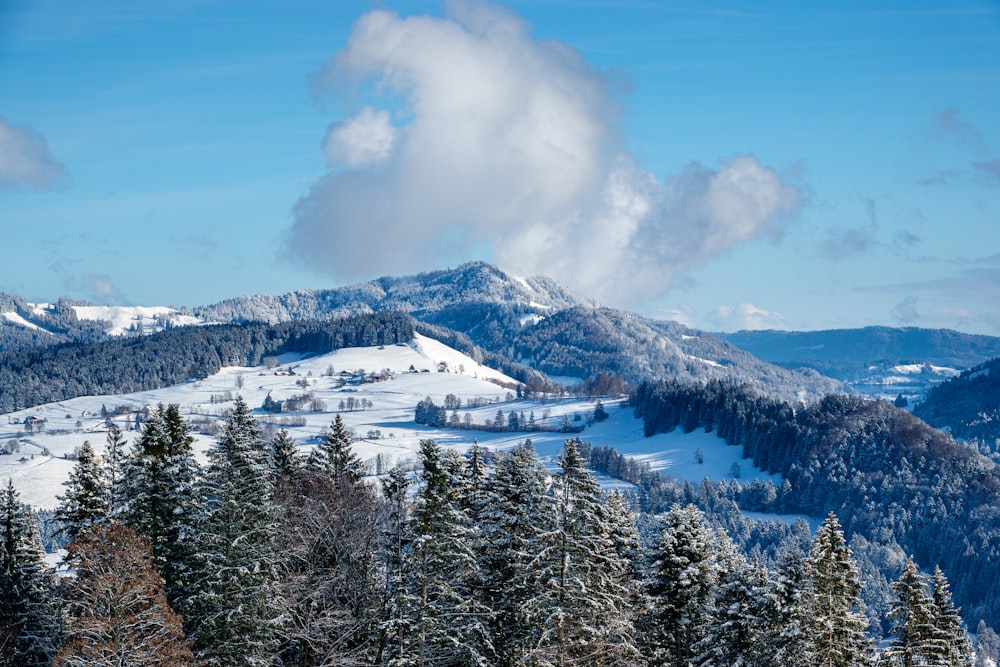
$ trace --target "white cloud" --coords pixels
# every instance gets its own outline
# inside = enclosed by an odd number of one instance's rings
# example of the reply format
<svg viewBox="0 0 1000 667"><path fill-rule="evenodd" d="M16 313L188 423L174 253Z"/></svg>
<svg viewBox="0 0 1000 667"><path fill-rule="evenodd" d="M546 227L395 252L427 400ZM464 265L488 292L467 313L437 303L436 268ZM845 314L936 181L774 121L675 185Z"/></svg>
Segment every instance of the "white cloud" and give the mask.
<svg viewBox="0 0 1000 667"><path fill-rule="evenodd" d="M41 188L52 187L65 172L63 165L52 155L44 138L29 128L13 124L0 115L0 189L18 187L25 185Z"/></svg>
<svg viewBox="0 0 1000 667"><path fill-rule="evenodd" d="M342 278L370 277L372 273L423 270L485 254L505 268L520 274L545 274L598 298L619 303L638 293L644 302L664 293L677 275L743 242L781 234L781 220L798 209L800 193L750 154L724 159L714 168L692 163L679 175L662 180L640 168L622 149L618 111L605 77L564 44L532 38L529 26L508 10L482 2L452 2L447 17L406 17L381 9L363 15L355 24L347 44L316 77L320 87L356 97L373 88L385 94L385 110L369 107L331 127L324 146L329 161L348 167L322 177L296 205L287 248L316 266Z"/></svg>
<svg viewBox="0 0 1000 667"><path fill-rule="evenodd" d="M389 112L385 110L378 111L366 106L353 116L344 121L330 125L322 147L330 165L344 164L349 167L359 168L372 167L386 162L391 156L396 137L396 128L392 125Z"/></svg>
<svg viewBox="0 0 1000 667"><path fill-rule="evenodd" d="M707 319L716 330L727 331L750 330L781 329L788 328L785 318L782 314L757 307L751 303L744 302L734 307L721 305L709 314Z"/></svg>

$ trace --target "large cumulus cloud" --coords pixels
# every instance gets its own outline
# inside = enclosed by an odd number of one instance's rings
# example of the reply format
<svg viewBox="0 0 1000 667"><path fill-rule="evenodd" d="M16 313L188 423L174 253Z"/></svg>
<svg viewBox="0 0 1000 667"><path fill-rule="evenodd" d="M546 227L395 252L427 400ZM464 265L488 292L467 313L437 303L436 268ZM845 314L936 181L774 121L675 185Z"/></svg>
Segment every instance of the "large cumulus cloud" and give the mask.
<svg viewBox="0 0 1000 667"><path fill-rule="evenodd" d="M601 299L618 302L641 291L645 298L666 292L674 276L750 239L781 233L781 221L799 206L799 192L752 155L736 155L711 166L691 164L679 174L661 179L643 170L624 152L617 107L606 78L563 43L534 39L527 24L504 8L479 2L451 2L447 17L402 17L389 10L374 10L356 21L347 44L316 76L317 85L365 102L367 106L330 126L322 146L332 168L296 205L287 247L310 263L340 278L361 278L377 273L422 270L483 255L520 274L547 274Z"/></svg>

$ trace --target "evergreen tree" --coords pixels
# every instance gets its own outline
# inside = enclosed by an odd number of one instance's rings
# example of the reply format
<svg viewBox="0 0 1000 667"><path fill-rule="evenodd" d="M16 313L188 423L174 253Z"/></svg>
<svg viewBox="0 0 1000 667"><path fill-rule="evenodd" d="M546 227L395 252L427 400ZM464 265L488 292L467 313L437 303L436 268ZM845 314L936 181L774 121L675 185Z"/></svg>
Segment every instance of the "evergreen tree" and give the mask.
<svg viewBox="0 0 1000 667"><path fill-rule="evenodd" d="M935 660L945 651L944 643L937 635L935 624L935 612L932 599L929 594L924 576L919 572L914 561L911 557L899 578L892 586L896 599L889 616L893 623L892 630L894 637L884 656L891 665L902 667L915 667L926 664L942 664Z"/></svg>
<svg viewBox="0 0 1000 667"><path fill-rule="evenodd" d="M826 667L851 667L868 664L872 650L866 634L867 621L862 611L863 603L860 597L861 588L858 578L858 572L836 516L831 512L816 531L807 565L811 596L809 610L811 621L810 630L816 664Z"/></svg>
<svg viewBox="0 0 1000 667"><path fill-rule="evenodd" d="M96 526L72 541L68 547L68 559L76 573L64 581L68 615L66 643L52 662L53 667L186 667L195 665L190 645L185 639L180 618L169 606L163 588L163 582L152 563L151 549L147 540L124 525Z"/></svg>
<svg viewBox="0 0 1000 667"><path fill-rule="evenodd" d="M165 407L161 405L152 411L126 463L126 481L124 491L126 506L122 516L126 524L150 541L154 565L164 578L166 595L172 607L186 619L187 611L186 603L192 593L191 570L193 566L197 522L201 504L198 495L201 471L192 451L193 439L180 415L179 406L174 404Z"/></svg>
<svg viewBox="0 0 1000 667"><path fill-rule="evenodd" d="M208 667L269 665L276 643L276 623L280 607L276 587L276 559L275 540L277 529L271 473L270 452L262 440L260 429L242 397L238 397L223 435L210 451L202 489L205 505L199 525L195 569L193 576L194 590L184 622L194 638L196 657Z"/></svg>
<svg viewBox="0 0 1000 667"><path fill-rule="evenodd" d="M720 530L716 538L718 567L717 582L709 601L707 617L699 632L703 637L692 647L699 654L694 663L706 667L768 664L764 661L758 662L756 656L766 654L761 644L764 634L763 620L766 616L762 609L766 603L766 574L759 566L748 563L745 557L737 551L731 540Z"/></svg>
<svg viewBox="0 0 1000 667"><path fill-rule="evenodd" d="M125 450L125 439L119 427L112 422L108 427L108 433L106 437L106 450L102 463L105 484L107 489L108 509L108 516L113 519L120 517L125 510L126 502L126 482L125 478L127 461L127 454Z"/></svg>
<svg viewBox="0 0 1000 667"><path fill-rule="evenodd" d="M63 483L66 488L64 495L57 497L60 502L55 515L63 524L65 533L72 539L83 533L94 525L104 520L109 513L109 493L106 476L89 441L84 441L77 461L67 480Z"/></svg>
<svg viewBox="0 0 1000 667"><path fill-rule="evenodd" d="M492 651L487 630L487 611L472 595L473 582L477 576L477 563L471 547L471 530L466 517L451 498L451 485L440 449L434 440L425 440L420 443L422 485L417 493L415 507L407 528L406 544L402 554L400 581L402 589L391 601L396 608L390 611L385 629L389 643L386 658L389 665L448 666L492 665Z"/></svg>
<svg viewBox="0 0 1000 667"><path fill-rule="evenodd" d="M382 599L380 633L376 664L385 664L386 647L393 645L400 654L405 644L405 615L406 609L403 573L404 554L409 545L409 536L407 530L409 515L408 489L409 483L405 470L399 465L393 467L381 482L383 501L383 520L379 553L384 576L384 587ZM388 657L400 658L399 654Z"/></svg>
<svg viewBox="0 0 1000 667"><path fill-rule="evenodd" d="M54 655L59 638L59 622L54 596L55 581L44 560L44 553L36 526L29 509L21 503L12 481L8 479L8 485L0 494L0 667L47 667Z"/></svg>
<svg viewBox="0 0 1000 667"><path fill-rule="evenodd" d="M612 664L637 658L628 587L623 585L623 575L630 566L617 554L602 505L600 486L586 468L577 439L567 440L559 461L560 471L553 476L554 524L552 529L541 537L541 549L531 565L539 576L538 590L525 607L526 618L541 629L540 639L529 653L532 660L561 666L578 663L582 660Z"/></svg>
<svg viewBox="0 0 1000 667"><path fill-rule="evenodd" d="M271 455L273 472L276 480L289 480L302 468L303 464L297 445L286 429L282 429L269 443Z"/></svg>
<svg viewBox="0 0 1000 667"><path fill-rule="evenodd" d="M809 628L811 624L809 608L811 597L806 554L798 544L788 543L781 550L775 575L769 586L767 598L773 608L773 612L765 614L765 634L762 640L762 648L768 658L765 662L793 667L811 667L816 664Z"/></svg>
<svg viewBox="0 0 1000 667"><path fill-rule="evenodd" d="M338 413L331 425L324 433L320 443L311 452L307 462L307 468L312 471L318 471L328 475L331 479L336 480L346 476L353 483L360 482L366 475L366 467L354 452L352 447L353 437Z"/></svg>
<svg viewBox="0 0 1000 667"><path fill-rule="evenodd" d="M953 603L949 584L940 567L936 567L930 582L930 592L933 605L934 623L936 634L943 647L942 654L934 658L942 665L949 667L968 667L972 662L972 646L958 610Z"/></svg>
<svg viewBox="0 0 1000 667"><path fill-rule="evenodd" d="M694 657L694 646L702 637L701 628L705 627L710 596L716 583L716 572L713 553L713 539L699 510L694 505L680 506L674 504L665 518L660 542L654 556L651 578L647 585L648 609L643 625L645 641L648 645L647 656L650 665L686 666Z"/></svg>
<svg viewBox="0 0 1000 667"><path fill-rule="evenodd" d="M491 634L499 665L512 666L521 662L529 649L540 641L540 629L522 613L540 585L533 564L543 546L542 536L554 529L554 509L551 496L547 495L548 476L533 449L518 446L501 456L497 462L494 474L485 483L485 502L480 515L482 533L478 551L482 567L482 588L484 603L493 611Z"/></svg>

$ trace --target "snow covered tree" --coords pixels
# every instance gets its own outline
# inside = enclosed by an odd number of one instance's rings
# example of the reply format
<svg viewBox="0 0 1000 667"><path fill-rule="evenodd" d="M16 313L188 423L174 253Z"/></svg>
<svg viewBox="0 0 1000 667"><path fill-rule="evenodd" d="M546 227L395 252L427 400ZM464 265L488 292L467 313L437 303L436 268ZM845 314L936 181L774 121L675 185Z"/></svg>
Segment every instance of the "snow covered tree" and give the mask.
<svg viewBox="0 0 1000 667"><path fill-rule="evenodd" d="M644 634L648 649L647 657L651 665L686 666L694 657L694 646L702 637L701 629L707 621L708 605L717 578L713 550L713 537L697 507L673 505L665 518L660 543L655 553L651 576L647 586L648 610L643 623Z"/></svg>
<svg viewBox="0 0 1000 667"><path fill-rule="evenodd" d="M837 517L831 512L816 531L807 565L811 598L809 603L810 633L817 665L827 667L851 667L869 664L872 648L866 634L867 621L862 609L863 603L860 597L861 587L858 578L858 570L847 545Z"/></svg>
<svg viewBox="0 0 1000 667"><path fill-rule="evenodd" d="M758 656L765 657L761 641L764 635L763 619L767 616L762 612L767 599L764 593L767 581L765 571L755 564L750 564L743 555L738 552L729 537L719 530L716 537L717 562L718 566L717 583L709 600L707 617L699 631L702 637L693 647L697 655L694 663L706 667L740 666L770 663L766 659L758 661Z"/></svg>
<svg viewBox="0 0 1000 667"><path fill-rule="evenodd" d="M65 493L57 499L61 502L56 510L56 516L63 524L65 533L72 539L76 537L106 518L109 513L109 493L106 476L89 441L84 441L76 463L64 485L66 489Z"/></svg>
<svg viewBox="0 0 1000 667"><path fill-rule="evenodd" d="M938 636L934 621L935 611L933 607L933 601L928 592L925 578L919 571L911 556L898 580L892 584L896 599L888 617L893 621L892 631L894 636L883 656L888 664L897 667L915 667L927 664L943 664L935 659L943 653L945 648L944 643Z"/></svg>
<svg viewBox="0 0 1000 667"><path fill-rule="evenodd" d="M192 592L190 579L194 553L194 540L200 505L198 494L201 471L192 451L193 440L176 404L161 406L152 410L126 463L126 480L124 492L127 503L121 519L150 542L154 565L164 578L166 594L171 606L183 616L187 614L186 602Z"/></svg>
<svg viewBox="0 0 1000 667"><path fill-rule="evenodd" d="M790 543L784 546L779 555L779 562L767 593L767 598L773 607L773 612L764 614L765 634L762 640L762 648L770 664L780 664L789 667L811 667L816 664L809 628L811 623L809 608L811 598L806 553L798 544Z"/></svg>
<svg viewBox="0 0 1000 667"><path fill-rule="evenodd" d="M383 573L384 586L381 607L380 634L376 664L385 664L384 656L388 646L405 647L404 601L403 570L404 553L410 543L407 531L409 515L408 489L409 483L405 470L398 465L393 467L381 482L383 499L379 557Z"/></svg>
<svg viewBox="0 0 1000 667"><path fill-rule="evenodd" d="M585 661L599 664L617 664L638 658L628 589L623 583L623 575L629 567L615 549L602 505L603 499L599 484L587 470L576 439L566 441L552 485L555 514L553 528L540 537L541 547L531 566L538 574L538 587L533 598L525 605L526 619L540 629L540 638L529 651L530 661L561 666Z"/></svg>
<svg viewBox="0 0 1000 667"><path fill-rule="evenodd" d="M125 509L126 501L126 482L125 478L127 459L127 453L125 449L125 440L120 428L113 423L108 426L108 432L106 438L106 450L102 462L102 468L108 495L108 516L113 519L118 518Z"/></svg>
<svg viewBox="0 0 1000 667"><path fill-rule="evenodd" d="M540 628L529 622L522 611L535 594L539 585L537 574L532 564L543 546L542 536L553 530L555 517L552 497L547 494L548 476L533 450L520 445L503 455L497 461L495 472L485 482L485 501L480 512L481 540L478 549L482 566L481 584L484 602L492 611L491 634L499 665L512 666L521 662L528 650L540 641Z"/></svg>
<svg viewBox="0 0 1000 667"><path fill-rule="evenodd" d="M441 450L434 440L425 440L420 442L421 481L412 515L407 527L400 574L401 591L394 595L384 630L389 643L385 656L389 665L425 666L491 665L493 652L487 632L488 612L471 593L478 566L471 545L471 530L466 517L452 500L449 475L443 464Z"/></svg>
<svg viewBox="0 0 1000 667"><path fill-rule="evenodd" d="M303 463L296 443L284 428L269 442L273 472L276 479L289 480L302 468Z"/></svg>
<svg viewBox="0 0 1000 667"><path fill-rule="evenodd" d="M930 579L930 593L933 605L935 631L944 649L941 655L936 658L940 664L949 667L968 667L972 662L972 646L958 610L953 603L949 584L940 567L936 567Z"/></svg>
<svg viewBox="0 0 1000 667"><path fill-rule="evenodd" d="M380 530L376 519L377 503L373 492L364 482L345 474L334 480L325 473L302 470L280 485L277 498L282 529L278 539L283 565L280 587L285 606L280 656L285 666L324 664L359 665L372 663L378 610L379 592L375 552Z"/></svg>
<svg viewBox="0 0 1000 667"><path fill-rule="evenodd" d="M276 512L273 502L270 453L261 436L260 428L242 397L237 397L233 412L219 441L210 449L201 492L205 500L197 537L192 595L183 621L194 639L196 657L208 667L253 666L270 665L277 638L276 629L280 606L276 588Z"/></svg>
<svg viewBox="0 0 1000 667"><path fill-rule="evenodd" d="M7 487L0 494L0 667L47 667L55 653L59 638L59 622L54 593L55 580L44 560L44 552L30 509L21 503L12 481L8 480Z"/></svg>
<svg viewBox="0 0 1000 667"><path fill-rule="evenodd" d="M150 544L127 526L112 524L95 527L74 539L68 547L68 558L76 574L64 580L67 609L67 641L53 661L53 667L186 667L195 665L190 645L185 639L180 618L169 606L163 588L163 581L153 565Z"/></svg>
<svg viewBox="0 0 1000 667"><path fill-rule="evenodd" d="M365 465L354 452L352 447L353 437L339 414L324 433L320 443L313 450L307 460L307 468L312 471L318 471L328 475L332 479L337 480L346 476L352 482L358 482L364 478L367 472Z"/></svg>

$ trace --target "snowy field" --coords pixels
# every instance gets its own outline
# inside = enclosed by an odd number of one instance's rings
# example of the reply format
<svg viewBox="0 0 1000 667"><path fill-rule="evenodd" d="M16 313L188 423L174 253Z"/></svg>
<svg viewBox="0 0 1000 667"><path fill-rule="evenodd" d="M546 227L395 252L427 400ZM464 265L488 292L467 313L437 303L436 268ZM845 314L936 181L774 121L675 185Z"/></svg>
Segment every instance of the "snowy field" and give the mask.
<svg viewBox="0 0 1000 667"><path fill-rule="evenodd" d="M126 404L134 412L114 418L130 442L136 438L134 411L160 404L178 403L186 420L223 423L225 411L233 406L227 395L241 395L261 420L291 418L305 423L287 428L305 454L317 443L317 438L339 413L359 438L354 447L361 458L373 462L379 454L386 466L415 459L421 439L433 438L445 447L467 450L475 439L485 448L504 451L529 437L546 464L552 468L567 435L555 432L520 433L441 429L414 424L414 406L426 396L441 406L449 393L459 397L464 405L476 400L485 406L459 410L460 417L469 412L475 424L492 421L498 410L535 415L536 422L555 428L567 417L576 425L584 424L595 406L591 400L507 400L512 391L495 384L515 381L442 344L418 335L410 344L367 348L350 348L314 357L283 356L276 367L226 368L208 378L158 390L115 396L82 397L0 416L0 444L16 438L21 444L19 452L0 456L0 483L12 478L25 503L44 508L54 507L73 462L63 457L88 440L100 453L107 434L101 407L111 411ZM580 437L596 446L607 444L626 455L635 457L672 476L692 481L730 479L734 463L740 468L740 480L769 479L780 486L780 478L763 474L741 457L741 449L700 431L685 435L677 432L644 439L641 422L617 402L605 401L609 419L586 428ZM267 415L261 407L268 395L278 402L308 392L321 403L320 410ZM196 433L196 449L202 457L214 438ZM383 380L366 384L352 384L362 373L379 375ZM598 477L606 488L628 488L627 484L602 476ZM339 410L341 404L371 405L365 409ZM43 422L42 428L25 424L32 419ZM696 462L696 450L701 450L704 463Z"/></svg>

